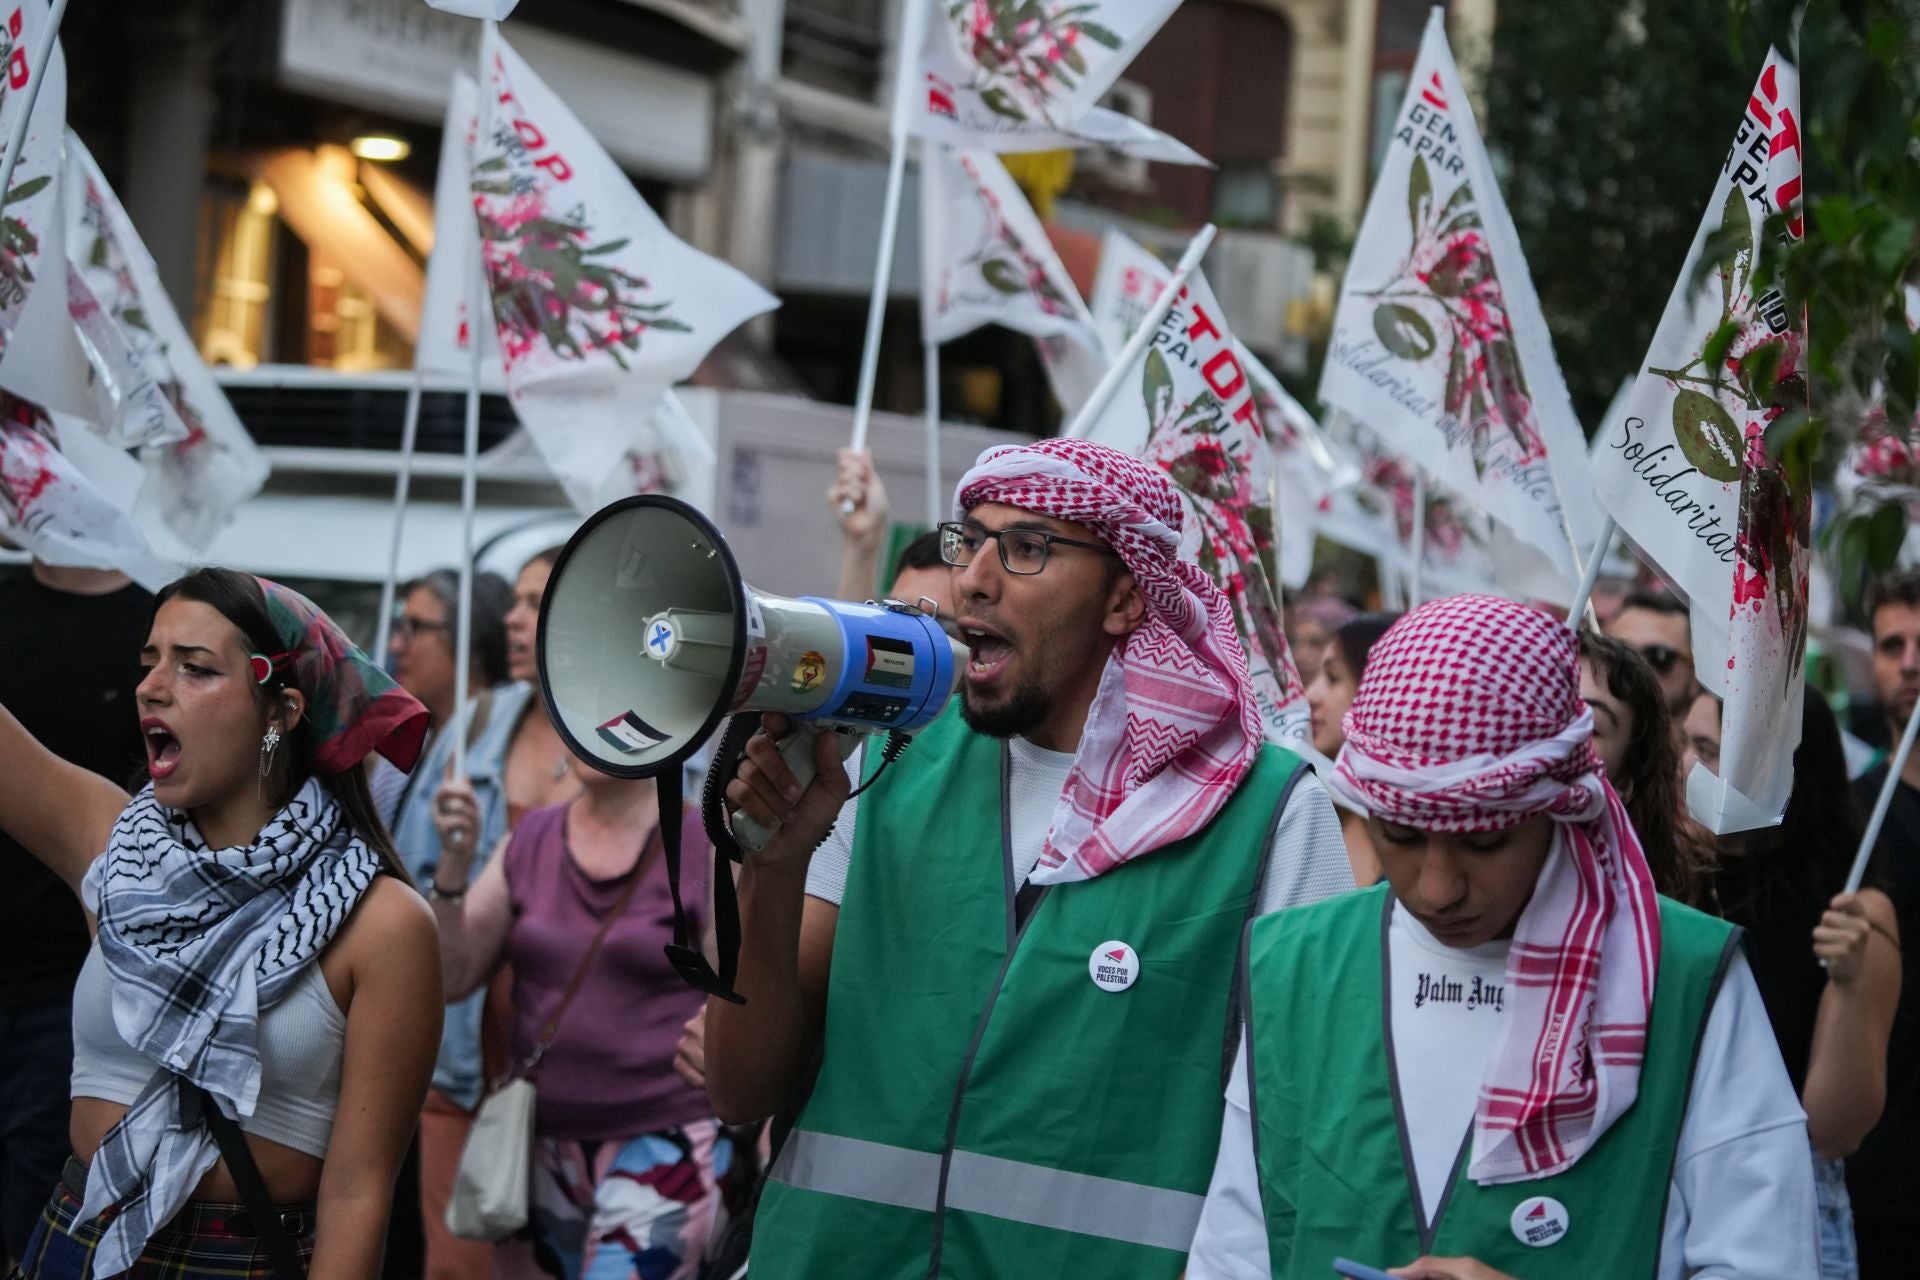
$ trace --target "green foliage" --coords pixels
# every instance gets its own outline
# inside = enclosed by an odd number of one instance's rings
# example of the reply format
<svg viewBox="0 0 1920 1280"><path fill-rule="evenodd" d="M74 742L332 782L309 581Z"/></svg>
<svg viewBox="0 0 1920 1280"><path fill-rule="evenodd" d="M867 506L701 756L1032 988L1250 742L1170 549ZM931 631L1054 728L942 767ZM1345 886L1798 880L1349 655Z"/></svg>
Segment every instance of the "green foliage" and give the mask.
<svg viewBox="0 0 1920 1280"><path fill-rule="evenodd" d="M1805 236L1783 248L1777 219L1755 245L1730 221L1708 241L1709 259L1785 288L1789 308L1807 313L1806 382L1776 390L1771 367L1740 370L1741 393L1788 409L1767 432L1768 450L1795 470L1829 478L1869 414L1883 407L1890 423L1912 423L1920 393L1920 341L1906 325L1900 286L1920 274L1920 0L1645 0L1631 9L1520 0L1501 6L1486 83L1488 140L1505 166L1504 186L1577 409L1591 430L1618 382L1643 359L1769 43L1776 44L1801 67ZM1826 540L1845 584L1890 561L1905 519L1868 510L1844 514ZM1695 447L1721 457L1720 424L1702 411L1693 422ZM1713 379L1730 335L1716 335L1706 360Z"/></svg>

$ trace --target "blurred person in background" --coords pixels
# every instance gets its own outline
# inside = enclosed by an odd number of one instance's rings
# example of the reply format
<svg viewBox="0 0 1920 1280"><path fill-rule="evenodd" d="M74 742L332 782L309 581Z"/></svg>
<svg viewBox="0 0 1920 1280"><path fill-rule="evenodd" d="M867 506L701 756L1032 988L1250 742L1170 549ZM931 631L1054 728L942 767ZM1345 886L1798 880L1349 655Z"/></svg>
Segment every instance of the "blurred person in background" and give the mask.
<svg viewBox="0 0 1920 1280"><path fill-rule="evenodd" d="M1593 746L1631 819L1661 894L1701 908L1714 860L1710 836L1705 841L1680 825L1682 798L1680 765L1675 746L1676 736L1657 676L1638 651L1622 641L1584 631L1580 634L1581 696L1594 715Z"/></svg>
<svg viewBox="0 0 1920 1280"><path fill-rule="evenodd" d="M1843 1164L1879 1120L1887 1092L1888 1045L1902 981L1899 929L1891 899L1877 887L1842 893L1862 830L1853 807L1837 725L1823 699L1810 687L1804 691L1802 737L1793 759L1793 790L1780 826L1720 837L1720 859L1709 888L1713 912L1746 930L1746 950L1788 1072L1806 1112L1820 1214L1822 1280L1849 1280L1857 1274L1854 1227ZM1689 760L1718 771L1722 711L1718 698L1703 692L1686 719ZM1870 866L1868 886L1879 877Z"/></svg>
<svg viewBox="0 0 1920 1280"><path fill-rule="evenodd" d="M1658 678L1669 713L1678 721L1686 716L1700 687L1694 673L1688 605L1670 592L1662 590L1636 590L1627 594L1612 622L1606 625L1603 633L1632 647L1645 659Z"/></svg>
<svg viewBox="0 0 1920 1280"><path fill-rule="evenodd" d="M1288 642L1302 681L1311 688L1319 674L1323 659L1335 633L1360 613L1344 599L1331 595L1300 598L1288 611L1290 627Z"/></svg>
<svg viewBox="0 0 1920 1280"><path fill-rule="evenodd" d="M495 596L507 682L476 698L466 732L465 779L457 788L474 810L474 843L462 875L475 875L525 812L571 799L580 790L572 759L551 724L539 693L535 651L539 606L560 546L537 553L521 570L505 603ZM445 1227L445 1211L461 1155L486 1083L504 1068L504 1029L508 1025L510 976L502 976L493 992L477 991L447 1006L439 1051L419 1133L419 1203L426 1246L427 1280L484 1280L493 1273L493 1246L456 1237ZM434 820L436 798L446 789L454 740L442 733L422 761L395 823L395 842L412 873L431 896L444 850ZM476 620L476 659L482 629ZM409 592L409 611L420 591Z"/></svg>
<svg viewBox="0 0 1920 1280"><path fill-rule="evenodd" d="M84 911L66 884L4 831L0 831L0 1015L0 1197L0 1246L17 1261L71 1149L68 1132L72 991L90 946ZM57 567L38 560L0 577L0 699L28 732L57 757L123 785L145 759L133 693L141 675L133 657L145 641L154 597L118 571Z"/></svg>
<svg viewBox="0 0 1920 1280"><path fill-rule="evenodd" d="M1860 1251L1860 1273L1865 1280L1913 1274L1913 1241L1920 1236L1920 749L1915 750L1900 773L1874 853L1899 922L1905 975L1888 1054L1887 1099L1882 1119L1846 1164ZM1872 677L1891 743L1897 744L1920 697L1920 571L1908 570L1886 575L1870 583L1862 601L1872 637ZM1854 798L1859 813L1870 814L1887 780L1890 760L1882 760L1855 782Z"/></svg>
<svg viewBox="0 0 1920 1280"><path fill-rule="evenodd" d="M836 591L838 598L864 602L875 595L878 579L878 558L887 538L890 511L888 495L868 452L843 449L839 452L837 476L826 495L842 531L842 562ZM936 613L950 619L954 613L950 595L950 569L940 558L938 534L930 529L909 542L897 557L885 596L917 605L922 598L938 602Z"/></svg>
<svg viewBox="0 0 1920 1280"><path fill-rule="evenodd" d="M1307 689L1313 747L1330 761L1336 758L1346 738L1342 720L1354 699L1371 649L1402 615L1395 613L1353 615L1334 631L1322 647L1324 654ZM1366 887L1380 879L1380 868L1364 815L1337 804L1336 809L1357 886Z"/></svg>
<svg viewBox="0 0 1920 1280"><path fill-rule="evenodd" d="M389 670L395 681L427 706L431 720L428 750L453 715L456 684L456 617L459 592L459 570L441 567L404 586L388 644ZM480 570L474 574L469 624L471 634L468 687L483 704L490 698L489 689L508 680L505 615L512 602L512 588L498 575ZM409 779L382 760L375 760L369 782L383 820L395 827Z"/></svg>
<svg viewBox="0 0 1920 1280"><path fill-rule="evenodd" d="M696 812L661 815L653 781L615 779L583 767L579 796L526 814L476 877L473 856L479 813L472 790L456 781L440 789L434 817L444 850L430 897L442 932L442 964L447 997L456 1001L480 992L503 965L511 965L513 989L508 1079L538 1070L530 1227L495 1248L495 1275L504 1280L609 1276L689 1280L701 1259L730 1152L704 1091L674 1069L683 1030L705 999L678 975L663 951L673 936L674 912L660 830L662 820L680 822L684 867L705 865L706 837ZM708 930L707 891L682 870L682 891L701 936Z"/></svg>

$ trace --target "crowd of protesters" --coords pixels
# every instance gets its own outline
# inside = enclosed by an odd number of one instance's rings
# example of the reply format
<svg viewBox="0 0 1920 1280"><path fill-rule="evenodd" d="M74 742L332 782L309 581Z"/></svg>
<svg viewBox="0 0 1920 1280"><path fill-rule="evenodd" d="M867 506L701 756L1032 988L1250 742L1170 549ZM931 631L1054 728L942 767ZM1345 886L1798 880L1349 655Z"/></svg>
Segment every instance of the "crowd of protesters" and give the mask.
<svg viewBox="0 0 1920 1280"><path fill-rule="evenodd" d="M1267 743L1226 599L1179 550L1182 502L1161 471L1096 444L1053 440L985 453L957 488L953 520L904 547L882 592L936 613L968 651L957 702L894 760L819 750L817 779L801 788L776 749L773 716L721 779L729 806L775 832L738 870L740 1003L699 995L664 957L674 918L662 828L678 824L683 895L713 948L706 832L697 812L661 813L652 783L615 780L574 761L545 713L534 644L556 548L473 586L468 706L455 705L458 574L443 569L404 586L382 663L284 584L203 568L151 596L117 574L34 565L0 586L0 1214L6 1258L24 1279L603 1277L1328 1277L1338 1257L1407 1277L1904 1277L1920 1209L1920 996L1901 981L1920 934L1920 760L1907 760L1861 890L1842 890L1886 770L1808 693L1790 803L1779 827L1717 838L1686 815L1686 772L1718 767L1720 705L1695 679L1687 606L1658 588L1608 589L1598 631L1492 596L1453 596L1390 615L1323 593L1292 602L1288 633L1311 713L1311 754ZM534 1080L526 1222L500 1239L461 1215L482 1102L512 1080ZM1897 741L1920 696L1920 572L1878 580L1862 602L1884 740ZM846 453L828 499L843 515L842 596L874 594L889 511L869 460Z"/></svg>

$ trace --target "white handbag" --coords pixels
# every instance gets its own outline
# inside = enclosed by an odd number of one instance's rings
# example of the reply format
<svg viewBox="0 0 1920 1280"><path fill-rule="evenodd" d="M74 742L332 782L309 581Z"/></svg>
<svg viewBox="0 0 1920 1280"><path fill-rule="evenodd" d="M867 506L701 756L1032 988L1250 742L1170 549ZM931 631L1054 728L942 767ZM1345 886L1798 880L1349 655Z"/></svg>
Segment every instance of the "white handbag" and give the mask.
<svg viewBox="0 0 1920 1280"><path fill-rule="evenodd" d="M536 1089L532 1080L523 1077L511 1080L484 1098L461 1155L445 1216L447 1228L459 1237L492 1242L515 1235L528 1222L531 1166L534 1135Z"/></svg>
<svg viewBox="0 0 1920 1280"><path fill-rule="evenodd" d="M463 1238L496 1243L515 1234L528 1224L536 1105L535 1070L557 1034L559 1023L578 992L613 923L623 914L640 882L647 860L645 846L618 901L604 917L524 1067L483 1099L463 1149L445 1215L447 1230Z"/></svg>

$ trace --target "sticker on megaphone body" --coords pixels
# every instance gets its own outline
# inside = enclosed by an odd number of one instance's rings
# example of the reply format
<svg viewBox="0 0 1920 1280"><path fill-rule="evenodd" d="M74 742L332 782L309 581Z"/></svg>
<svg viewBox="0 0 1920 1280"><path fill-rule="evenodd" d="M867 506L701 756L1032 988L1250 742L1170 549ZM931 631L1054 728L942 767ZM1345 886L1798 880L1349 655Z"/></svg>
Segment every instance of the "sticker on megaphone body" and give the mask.
<svg viewBox="0 0 1920 1280"><path fill-rule="evenodd" d="M598 734L612 746L629 754L637 754L657 747L667 741L670 735L658 731L644 721L634 712L629 710L598 726Z"/></svg>

